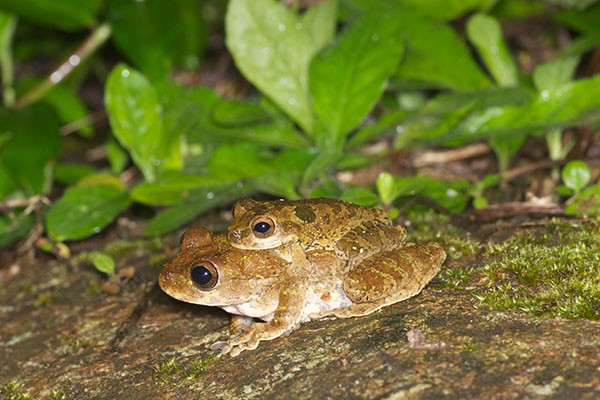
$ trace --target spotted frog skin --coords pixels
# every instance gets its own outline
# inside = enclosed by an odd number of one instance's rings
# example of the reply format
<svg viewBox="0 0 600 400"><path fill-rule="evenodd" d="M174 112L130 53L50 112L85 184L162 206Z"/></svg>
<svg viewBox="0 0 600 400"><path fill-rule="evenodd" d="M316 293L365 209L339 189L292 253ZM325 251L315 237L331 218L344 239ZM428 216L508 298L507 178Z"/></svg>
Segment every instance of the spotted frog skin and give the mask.
<svg viewBox="0 0 600 400"><path fill-rule="evenodd" d="M293 263L300 275L308 276L312 268L307 259L307 252L318 249L335 251L336 256L352 265L357 264L374 254L392 250L404 244L406 232L402 226L393 226L388 214L383 210L361 206L339 200L323 198L290 201L286 200L266 201L259 202L248 198L237 201L234 211L234 219L228 230L228 238L231 245L236 248L250 250L275 249L281 257Z"/></svg>
<svg viewBox="0 0 600 400"><path fill-rule="evenodd" d="M243 250L231 246L224 235L214 236L204 228L193 228L184 235L179 253L173 260L165 265L159 276L159 285L168 295L185 302L220 307L234 315L231 325L231 335L227 342L216 342L212 349L219 349L234 356L247 349L255 349L261 341L270 340L292 332L301 322L328 317L345 318L369 314L385 306L401 301L418 294L429 281L437 274L446 255L438 244L408 245L371 256L357 264L351 265L332 250L316 249L307 251L307 259L311 267L311 273L308 279L298 275L297 270L275 250ZM266 321L262 324L254 319Z"/></svg>

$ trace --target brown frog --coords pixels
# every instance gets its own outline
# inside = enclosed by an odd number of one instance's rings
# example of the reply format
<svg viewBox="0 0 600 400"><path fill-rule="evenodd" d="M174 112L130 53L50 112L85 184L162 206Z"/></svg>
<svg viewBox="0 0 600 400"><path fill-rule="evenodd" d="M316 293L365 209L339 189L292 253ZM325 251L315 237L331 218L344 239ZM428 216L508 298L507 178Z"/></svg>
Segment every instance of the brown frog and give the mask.
<svg viewBox="0 0 600 400"><path fill-rule="evenodd" d="M159 286L169 295L179 300L196 304L220 307L234 315L231 325L231 335L228 341L215 343L212 347L235 356L247 349L255 349L260 341L270 340L291 332L302 322L331 316L342 318L366 315L386 306L416 295L438 272L446 256L439 244L410 245L374 255L353 266L338 256L334 250L314 249L306 252L311 271L308 278L300 277L290 262L282 258L278 252L273 250L243 250L232 247L225 236L214 236L204 228L193 228L184 235L180 251L174 260L165 265L159 276ZM254 322L254 317L267 322L263 323Z"/></svg>
<svg viewBox="0 0 600 400"><path fill-rule="evenodd" d="M315 249L332 250L340 259L348 261L349 265L354 265L374 254L391 250L403 245L406 235L405 229L400 226L394 226L386 211L361 206L339 200L324 198L297 200L293 201L285 200L265 201L259 202L248 198L239 200L234 208L234 219L228 230L228 240L233 247L249 250L274 249L285 259L292 262L299 277L307 277L311 271L311 266L307 259L307 252Z"/></svg>

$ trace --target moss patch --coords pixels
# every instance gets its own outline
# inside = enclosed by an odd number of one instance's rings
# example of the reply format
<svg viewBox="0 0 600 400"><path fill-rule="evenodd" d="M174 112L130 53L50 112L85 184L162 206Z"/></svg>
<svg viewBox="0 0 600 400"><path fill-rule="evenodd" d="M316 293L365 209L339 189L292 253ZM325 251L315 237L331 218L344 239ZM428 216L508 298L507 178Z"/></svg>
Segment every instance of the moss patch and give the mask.
<svg viewBox="0 0 600 400"><path fill-rule="evenodd" d="M457 259L461 257L473 255L477 253L480 247L480 242L470 239L470 233L462 230L451 224L447 215L439 214L432 211L428 211L423 213L415 213L410 215L409 219L411 223L407 229L408 233L407 241L422 243L422 242L433 241L439 243L448 254L451 259Z"/></svg>
<svg viewBox="0 0 600 400"><path fill-rule="evenodd" d="M553 220L538 234L521 234L506 242L488 246L486 255L497 260L484 265L480 269L487 287L485 291L476 295L481 302L497 310L514 309L540 317L560 317L570 319L585 318L595 320L600 319L600 219L583 222L574 222Z"/></svg>

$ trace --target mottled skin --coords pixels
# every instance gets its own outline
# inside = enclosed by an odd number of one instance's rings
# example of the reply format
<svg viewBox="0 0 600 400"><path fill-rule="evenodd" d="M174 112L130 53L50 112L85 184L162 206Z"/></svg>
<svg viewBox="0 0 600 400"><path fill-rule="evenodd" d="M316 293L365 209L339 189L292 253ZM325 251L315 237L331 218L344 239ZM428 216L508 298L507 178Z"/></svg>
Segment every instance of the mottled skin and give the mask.
<svg viewBox="0 0 600 400"><path fill-rule="evenodd" d="M435 243L428 243L422 246L409 245L371 256L358 264L352 265L335 254L333 250L317 249L306 252L312 271L308 279L298 275L291 263L279 256L277 250L243 250L231 247L225 236L212 236L205 228L194 228L184 235L180 251L174 260L165 265L159 276L160 287L172 297L186 302L220 307L233 314L230 339L225 343L215 343L213 347L235 356L245 349L255 349L260 341L270 340L289 333L295 329L301 322L331 316L343 318L366 315L383 307L416 295L438 272L446 256L444 251ZM212 288L203 287L193 280L191 270L209 264L216 272L218 279ZM253 323L253 318L263 319L267 323Z"/></svg>
<svg viewBox="0 0 600 400"><path fill-rule="evenodd" d="M322 198L291 201L287 200L265 201L260 202L247 198L238 201L234 209L234 219L228 230L228 239L233 247L250 250L278 248L284 258L295 263L301 262L293 257L300 251L309 251L315 249L333 250L341 259L356 263L372 254L393 249L403 244L406 234L404 227L394 226L386 211L374 208L365 207L334 199ZM264 234L256 232L254 228L257 222L266 222L273 226L273 230Z"/></svg>

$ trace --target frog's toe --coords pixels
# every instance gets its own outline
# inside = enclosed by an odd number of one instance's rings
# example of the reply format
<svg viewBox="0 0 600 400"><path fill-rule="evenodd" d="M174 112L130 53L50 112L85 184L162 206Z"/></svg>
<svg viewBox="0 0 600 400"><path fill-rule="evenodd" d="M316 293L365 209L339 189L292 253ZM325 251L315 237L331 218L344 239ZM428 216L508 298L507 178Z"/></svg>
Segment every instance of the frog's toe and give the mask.
<svg viewBox="0 0 600 400"><path fill-rule="evenodd" d="M210 346L210 349L213 351L223 350L227 345L227 342L225 341L218 341L214 343Z"/></svg>

